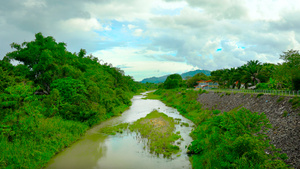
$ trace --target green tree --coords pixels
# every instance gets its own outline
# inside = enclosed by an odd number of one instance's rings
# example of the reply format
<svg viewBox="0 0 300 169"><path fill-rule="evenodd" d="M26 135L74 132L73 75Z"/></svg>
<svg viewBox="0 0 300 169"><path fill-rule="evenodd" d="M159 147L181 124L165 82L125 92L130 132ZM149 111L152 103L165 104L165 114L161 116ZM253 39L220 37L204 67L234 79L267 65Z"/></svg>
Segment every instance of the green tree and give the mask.
<svg viewBox="0 0 300 169"><path fill-rule="evenodd" d="M282 59L286 62L282 64L284 70L285 68L286 72L286 73L290 75L290 80L292 84L292 86L291 88L295 90L300 90L300 57L299 50L295 50L291 49L286 52L283 52L283 55L280 55L280 59Z"/></svg>
<svg viewBox="0 0 300 169"><path fill-rule="evenodd" d="M225 80L223 79L223 75L225 72L225 70L224 69L220 69L218 70L212 71L211 74L211 79L216 82L218 82L220 88L224 88L225 86Z"/></svg>
<svg viewBox="0 0 300 169"><path fill-rule="evenodd" d="M171 74L173 75L169 75L165 81L163 85L164 89L172 89L182 87L182 82L183 84L182 77L178 74Z"/></svg>
<svg viewBox="0 0 300 169"><path fill-rule="evenodd" d="M197 85L197 81L203 80L207 80L209 79L208 76L207 76L203 73L199 73L195 75L194 76L187 79L186 82L187 87L192 88Z"/></svg>
<svg viewBox="0 0 300 169"><path fill-rule="evenodd" d="M59 74L58 67L58 63L63 61L66 59L65 55L73 55L69 52L66 52L65 43L56 43L54 38L50 36L44 37L40 32L35 35L36 40L29 42L25 42L21 44L13 43L12 42L11 47L15 49L15 51L8 53L7 56L12 59L22 62L30 70L30 74L29 78L38 84L44 87L44 88L48 94L50 91L50 85L52 81L58 78Z"/></svg>
<svg viewBox="0 0 300 169"><path fill-rule="evenodd" d="M259 78L260 72L261 74L262 67L261 63L257 60L251 60L246 63L248 64L246 64L241 67L243 70L243 75L242 80L245 84L246 89L248 87L248 83L252 83L252 85L256 85L256 84L261 82L261 80Z"/></svg>

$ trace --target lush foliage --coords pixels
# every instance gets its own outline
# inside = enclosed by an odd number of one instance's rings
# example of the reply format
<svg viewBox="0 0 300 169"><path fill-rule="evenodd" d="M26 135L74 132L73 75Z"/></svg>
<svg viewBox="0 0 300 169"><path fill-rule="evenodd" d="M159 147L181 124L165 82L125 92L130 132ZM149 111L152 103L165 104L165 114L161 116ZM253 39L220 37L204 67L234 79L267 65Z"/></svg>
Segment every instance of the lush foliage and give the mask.
<svg viewBox="0 0 300 169"><path fill-rule="evenodd" d="M281 64L261 63L257 60L250 60L245 64L241 66L236 68L224 69L217 70L211 72L212 80L219 82L220 88L240 88L243 83L245 88L256 85L256 88L263 89L281 89L296 90L300 90L300 55L298 50L291 50L282 53L284 54L279 56L281 60L282 58L285 62Z"/></svg>
<svg viewBox="0 0 300 169"><path fill-rule="evenodd" d="M179 74L171 74L173 75L169 75L163 84L163 88L166 89L172 89L176 88L183 87L183 83L182 78Z"/></svg>
<svg viewBox="0 0 300 169"><path fill-rule="evenodd" d="M198 85L197 81L204 80L209 80L209 77L207 76L203 73L199 73L193 76L194 77L189 78L186 80L186 84L188 88L192 88L197 85Z"/></svg>
<svg viewBox="0 0 300 169"><path fill-rule="evenodd" d="M145 88L144 85L136 82L129 76L125 76L123 71L108 64L100 64L97 57L87 56L85 50L81 49L79 53L71 53L66 50L66 44L62 43L58 43L51 37L44 37L41 33L37 33L34 41L18 44L14 43L10 46L16 50L8 53L0 63L0 168L40 168L56 153L77 139L91 126L112 116L120 114L131 104L130 100L133 94ZM18 61L23 63L15 66L11 64L11 61Z"/></svg>
<svg viewBox="0 0 300 169"><path fill-rule="evenodd" d="M199 93L202 93L206 91L202 91L184 90L179 89L175 90L157 90L155 94L161 95L162 100L168 105L177 108L183 115L191 120L195 123L196 127L194 131L191 134L194 140L189 147L189 153L192 153L191 159L193 168L287 168L287 165L280 159L285 159L287 158L285 154L280 154L278 149L268 143L269 141L264 133L271 126L268 120L264 114L253 113L246 109L234 110L222 113L218 110L205 110L201 109L201 105L196 101Z"/></svg>

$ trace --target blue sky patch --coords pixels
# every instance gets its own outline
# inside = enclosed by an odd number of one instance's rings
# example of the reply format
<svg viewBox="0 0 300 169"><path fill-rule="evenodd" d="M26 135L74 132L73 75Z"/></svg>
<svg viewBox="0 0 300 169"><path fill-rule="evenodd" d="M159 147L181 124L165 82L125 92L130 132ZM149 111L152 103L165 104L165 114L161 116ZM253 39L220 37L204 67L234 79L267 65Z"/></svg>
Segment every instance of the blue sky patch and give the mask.
<svg viewBox="0 0 300 169"><path fill-rule="evenodd" d="M144 31L145 27L145 23L143 21L129 22L122 22L115 20L110 20L108 25L110 26L111 30L99 31L95 31L102 37L104 37L102 42L99 43L100 47L105 49L106 48L120 47L136 47L141 45L144 44L150 43L150 39L143 37L145 36L134 36L134 31L137 29L141 29ZM130 28L129 28L128 24L134 26Z"/></svg>

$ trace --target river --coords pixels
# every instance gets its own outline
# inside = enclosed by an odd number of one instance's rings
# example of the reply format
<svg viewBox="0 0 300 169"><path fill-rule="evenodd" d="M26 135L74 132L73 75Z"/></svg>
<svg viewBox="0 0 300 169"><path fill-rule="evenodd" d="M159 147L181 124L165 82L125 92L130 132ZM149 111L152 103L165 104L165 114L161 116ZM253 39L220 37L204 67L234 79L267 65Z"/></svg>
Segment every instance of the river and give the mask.
<svg viewBox="0 0 300 169"><path fill-rule="evenodd" d="M52 158L46 167L48 169L168 169L191 168L191 165L189 161L189 157L187 156L185 147L189 145L192 140L189 134L192 129L193 123L189 120L180 115L176 109L167 106L159 100L142 99L146 93L141 94L143 95L137 95L132 98L132 106L120 116L112 118L92 128L79 140ZM145 142L148 140L140 138L135 132L130 132L128 131L121 134L111 135L106 135L99 132L103 127L115 125L126 122L131 123L145 116L155 109L166 114L170 117L181 119L180 122L190 123L188 127L180 124L176 125L176 131L180 131L180 135L184 139L179 146L182 151L179 153L174 155L170 158L163 158L162 156L158 156L149 153L145 147Z"/></svg>

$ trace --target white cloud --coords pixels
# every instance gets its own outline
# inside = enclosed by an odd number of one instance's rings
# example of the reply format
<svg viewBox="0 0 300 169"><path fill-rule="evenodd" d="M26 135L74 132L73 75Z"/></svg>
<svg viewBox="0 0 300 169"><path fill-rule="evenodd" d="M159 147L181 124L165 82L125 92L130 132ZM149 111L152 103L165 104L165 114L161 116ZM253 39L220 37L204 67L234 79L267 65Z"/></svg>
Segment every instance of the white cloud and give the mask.
<svg viewBox="0 0 300 169"><path fill-rule="evenodd" d="M168 74L177 73L181 73L199 68L194 66L187 64L183 62L169 61L160 61L153 59L154 58L149 56L151 56L164 54L164 52L158 51L141 49L133 48L122 48L119 47L108 50L99 51L93 54L93 55L97 57L105 63L110 63L114 66L122 65L123 69L127 75L134 75L135 80L139 81L146 77L153 76L160 76Z"/></svg>
<svg viewBox="0 0 300 169"><path fill-rule="evenodd" d="M96 0L83 1L79 0L65 1L26 0L22 3L17 4L18 0L0 1L0 47L0 59L10 50L9 44L13 42L21 43L25 41L32 41L36 32L41 32L46 36L53 36L58 42L62 41L67 43L67 48L72 52L78 52L82 47L90 53L95 53L109 62L121 66L138 78L161 74L172 71L176 72L193 67L212 70L227 67L234 67L242 65L248 61L257 59L262 62L279 62L279 55L284 51L291 49L299 50L300 44L300 8L297 0L224 0L220 1L214 0L124 0L112 0L108 1ZM161 66L154 72L148 69L153 64ZM176 66L167 66L166 63L172 63ZM220 52L215 51L222 47ZM170 71L166 70L166 66Z"/></svg>
<svg viewBox="0 0 300 169"><path fill-rule="evenodd" d="M73 32L82 31L91 31L96 30L100 31L104 30L104 29L101 24L96 20L98 19L92 18L88 19L78 18L74 18L64 21L61 22L61 26L65 29ZM105 28L109 30L109 27L107 27Z"/></svg>
<svg viewBox="0 0 300 169"><path fill-rule="evenodd" d="M136 28L136 26L131 24L128 24L128 28L131 29L132 29Z"/></svg>
<svg viewBox="0 0 300 169"><path fill-rule="evenodd" d="M27 0L23 2L24 6L27 7L33 8L42 7L46 7L46 3L45 0Z"/></svg>
<svg viewBox="0 0 300 169"><path fill-rule="evenodd" d="M135 29L133 35L136 36L141 36L143 32L143 30L141 29Z"/></svg>

